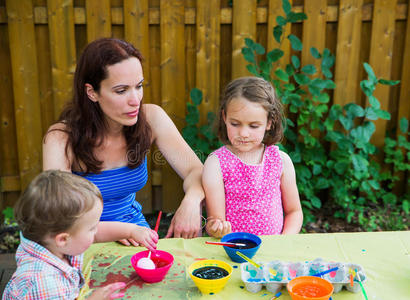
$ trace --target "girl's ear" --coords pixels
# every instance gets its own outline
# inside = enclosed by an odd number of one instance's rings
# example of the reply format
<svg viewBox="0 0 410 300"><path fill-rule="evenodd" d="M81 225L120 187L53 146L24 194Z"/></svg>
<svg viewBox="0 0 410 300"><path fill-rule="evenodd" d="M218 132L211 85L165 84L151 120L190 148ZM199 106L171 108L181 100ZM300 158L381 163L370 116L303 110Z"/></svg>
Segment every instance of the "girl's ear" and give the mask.
<svg viewBox="0 0 410 300"><path fill-rule="evenodd" d="M268 119L266 130L267 131L271 129L272 124L272 120L270 119Z"/></svg>
<svg viewBox="0 0 410 300"><path fill-rule="evenodd" d="M222 112L221 112L224 123L226 123L226 115L225 110L222 109Z"/></svg>
<svg viewBox="0 0 410 300"><path fill-rule="evenodd" d="M69 234L67 233L60 233L56 235L54 239L57 247L65 247L67 243L69 236Z"/></svg>
<svg viewBox="0 0 410 300"><path fill-rule="evenodd" d="M89 99L94 102L98 102L98 99L95 91L92 86L93 85L91 85L87 83L85 85L86 92Z"/></svg>

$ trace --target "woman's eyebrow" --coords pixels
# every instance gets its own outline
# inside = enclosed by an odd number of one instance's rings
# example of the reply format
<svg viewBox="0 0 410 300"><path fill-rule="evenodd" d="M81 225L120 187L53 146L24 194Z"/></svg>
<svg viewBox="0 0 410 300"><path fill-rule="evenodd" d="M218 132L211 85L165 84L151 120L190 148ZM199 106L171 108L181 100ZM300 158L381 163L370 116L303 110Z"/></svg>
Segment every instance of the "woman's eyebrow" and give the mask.
<svg viewBox="0 0 410 300"><path fill-rule="evenodd" d="M113 86L112 89L115 89L121 87L126 87L129 85L123 84L118 84L120 85ZM144 77L142 80L137 83L137 85L139 85L143 83L144 79Z"/></svg>

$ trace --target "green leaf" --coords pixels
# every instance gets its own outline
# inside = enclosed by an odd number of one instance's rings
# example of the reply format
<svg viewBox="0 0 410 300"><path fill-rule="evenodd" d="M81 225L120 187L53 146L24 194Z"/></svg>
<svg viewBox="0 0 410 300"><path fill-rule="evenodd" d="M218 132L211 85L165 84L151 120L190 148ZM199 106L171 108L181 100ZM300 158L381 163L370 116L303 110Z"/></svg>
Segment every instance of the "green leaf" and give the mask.
<svg viewBox="0 0 410 300"><path fill-rule="evenodd" d="M276 21L278 25L282 26L286 25L287 21L283 16L277 16Z"/></svg>
<svg viewBox="0 0 410 300"><path fill-rule="evenodd" d="M348 118L347 118L342 115L342 116L339 117L339 120L340 122L347 131L351 129L353 127L353 123L352 119Z"/></svg>
<svg viewBox="0 0 410 300"><path fill-rule="evenodd" d="M353 119L357 117L363 117L365 113L364 109L360 106L354 103L349 103L345 105L344 108L346 111L349 118Z"/></svg>
<svg viewBox="0 0 410 300"><path fill-rule="evenodd" d="M350 135L354 138L359 141L368 142L375 131L375 126L373 122L372 122L366 121L368 122L364 122L363 125L357 127L353 129L350 133Z"/></svg>
<svg viewBox="0 0 410 300"><path fill-rule="evenodd" d="M285 90L290 91L290 92L295 90L295 88L294 84L290 83L286 84L283 85L285 86L283 86Z"/></svg>
<svg viewBox="0 0 410 300"><path fill-rule="evenodd" d="M296 23L296 22L305 20L307 19L307 15L304 13L298 13L290 12L287 16L287 20L292 23Z"/></svg>
<svg viewBox="0 0 410 300"><path fill-rule="evenodd" d="M312 171L315 176L320 174L322 171L322 167L320 165L316 164L313 166L313 170Z"/></svg>
<svg viewBox="0 0 410 300"><path fill-rule="evenodd" d="M275 72L274 72L277 77L281 80L285 82L288 82L289 80L288 74L282 69L281 68L277 68Z"/></svg>
<svg viewBox="0 0 410 300"><path fill-rule="evenodd" d="M265 53L265 49L262 45L258 43L254 43L253 47L251 48L259 55L263 55Z"/></svg>
<svg viewBox="0 0 410 300"><path fill-rule="evenodd" d="M281 37L281 36L283 32L282 26L278 25L274 27L273 31L273 35L276 41L276 42L280 43Z"/></svg>
<svg viewBox="0 0 410 300"><path fill-rule="evenodd" d="M289 40L291 44L292 49L293 49L297 51L301 51L303 47L303 45L299 38L296 36L292 34L291 33L288 37Z"/></svg>
<svg viewBox="0 0 410 300"><path fill-rule="evenodd" d="M405 213L408 215L410 211L410 202L406 200L404 200L402 204L402 207Z"/></svg>
<svg viewBox="0 0 410 300"><path fill-rule="evenodd" d="M199 111L194 111L196 112L192 112L186 115L185 119L187 124L190 125L196 125L199 121Z"/></svg>
<svg viewBox="0 0 410 300"><path fill-rule="evenodd" d="M286 15L288 15L291 11L291 5L289 1L287 0L282 0L282 7Z"/></svg>
<svg viewBox="0 0 410 300"><path fill-rule="evenodd" d="M305 65L301 70L303 72L310 75L315 74L317 71L315 66L311 64L307 64L309 65Z"/></svg>
<svg viewBox="0 0 410 300"><path fill-rule="evenodd" d="M197 88L192 88L190 92L190 96L192 100L192 101L195 105L199 105L201 104L203 95L201 90Z"/></svg>
<svg viewBox="0 0 410 300"><path fill-rule="evenodd" d="M321 58L321 54L319 52L315 47L311 47L310 50L311 54L314 58L319 59Z"/></svg>
<svg viewBox="0 0 410 300"><path fill-rule="evenodd" d="M409 123L407 119L403 117L404 118L400 119L399 123L400 127L400 131L403 133L406 133L408 131L409 127Z"/></svg>
<svg viewBox="0 0 410 300"><path fill-rule="evenodd" d="M245 38L245 45L250 48L252 49L253 48L254 42L251 38Z"/></svg>
<svg viewBox="0 0 410 300"><path fill-rule="evenodd" d="M323 56L323 59L321 63L322 68L328 69L332 67L334 63L335 59L334 55L330 54L329 56Z"/></svg>
<svg viewBox="0 0 410 300"><path fill-rule="evenodd" d="M332 105L329 112L329 118L332 120L338 120L340 115L342 114L342 109L340 105L336 104L337 105Z"/></svg>
<svg viewBox="0 0 410 300"><path fill-rule="evenodd" d="M317 98L316 96L316 100L321 103L328 103L330 99L328 94L326 93L321 93Z"/></svg>
<svg viewBox="0 0 410 300"><path fill-rule="evenodd" d="M380 108L380 102L372 95L370 95L368 99L369 99L369 103L373 108L378 109Z"/></svg>
<svg viewBox="0 0 410 300"><path fill-rule="evenodd" d="M377 78L372 68L369 64L365 62L363 65L364 65L364 68L367 74L368 74L369 80L375 83L377 82Z"/></svg>
<svg viewBox="0 0 410 300"><path fill-rule="evenodd" d="M246 61L250 62L251 63L255 63L255 56L253 51L252 50L252 49L244 47L241 51Z"/></svg>
<svg viewBox="0 0 410 300"><path fill-rule="evenodd" d="M290 76L292 76L294 74L295 70L291 64L287 64L285 70L286 68L286 73Z"/></svg>
<svg viewBox="0 0 410 300"><path fill-rule="evenodd" d="M295 81L300 85L306 85L310 83L310 81L309 77L308 77L304 74L299 73L294 75Z"/></svg>
<svg viewBox="0 0 410 300"><path fill-rule="evenodd" d="M365 110L365 117L370 120L377 120L379 117L377 111L379 110L372 107L367 107Z"/></svg>
<svg viewBox="0 0 410 300"><path fill-rule="evenodd" d="M293 65L295 69L298 69L300 66L300 61L298 57L294 55L292 55L291 60Z"/></svg>
<svg viewBox="0 0 410 300"><path fill-rule="evenodd" d="M377 109L377 114L379 118L387 120L390 120L391 118L391 116L389 112L384 110L379 109L378 111Z"/></svg>
<svg viewBox="0 0 410 300"><path fill-rule="evenodd" d="M368 160L367 160L363 157L357 154L353 154L352 159L353 166L355 171L362 172L367 171L367 168L369 164Z"/></svg>
<svg viewBox="0 0 410 300"><path fill-rule="evenodd" d="M319 177L317 182L316 183L315 188L318 189L325 189L329 187L329 184L327 179L323 177Z"/></svg>
<svg viewBox="0 0 410 300"><path fill-rule="evenodd" d="M248 64L246 67L249 72L257 76L259 76L259 71L258 73L257 69L255 65Z"/></svg>
<svg viewBox="0 0 410 300"><path fill-rule="evenodd" d="M328 78L332 78L333 76L333 75L329 69L323 68L322 67L322 72L325 77Z"/></svg>
<svg viewBox="0 0 410 300"><path fill-rule="evenodd" d="M182 129L182 134L184 138L187 142L190 141L192 141L197 136L198 132L198 130L196 126L187 126Z"/></svg>
<svg viewBox="0 0 410 300"><path fill-rule="evenodd" d="M318 197L314 196L311 199L312 206L317 208L321 208L321 201Z"/></svg>
<svg viewBox="0 0 410 300"><path fill-rule="evenodd" d="M393 80L379 79L378 81L380 84L392 86L397 84L400 83L400 80Z"/></svg>
<svg viewBox="0 0 410 300"><path fill-rule="evenodd" d="M284 54L285 53L281 50L279 49L275 49L267 53L267 58L270 63L272 63L278 61Z"/></svg>

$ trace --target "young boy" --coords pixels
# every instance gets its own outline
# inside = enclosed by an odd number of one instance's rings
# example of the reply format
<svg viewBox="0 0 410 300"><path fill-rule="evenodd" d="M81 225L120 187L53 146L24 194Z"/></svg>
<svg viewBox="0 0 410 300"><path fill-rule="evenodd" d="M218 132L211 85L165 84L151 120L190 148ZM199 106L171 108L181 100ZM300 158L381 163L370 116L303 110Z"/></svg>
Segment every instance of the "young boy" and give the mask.
<svg viewBox="0 0 410 300"><path fill-rule="evenodd" d="M2 299L75 299L84 283L84 278L81 271L82 266L83 254L93 242L105 242L128 238L133 239L146 247L150 250L154 250L158 241L158 236L156 232L148 228L129 223L113 222L99 222L103 207L102 197L98 189L94 184L79 176L67 172L52 170L43 172L32 181L18 201L15 207L15 216L21 230L21 242L16 253L17 269L5 289ZM124 287L126 283L118 282L96 290L88 299L110 299L122 297L123 293L114 292Z"/></svg>

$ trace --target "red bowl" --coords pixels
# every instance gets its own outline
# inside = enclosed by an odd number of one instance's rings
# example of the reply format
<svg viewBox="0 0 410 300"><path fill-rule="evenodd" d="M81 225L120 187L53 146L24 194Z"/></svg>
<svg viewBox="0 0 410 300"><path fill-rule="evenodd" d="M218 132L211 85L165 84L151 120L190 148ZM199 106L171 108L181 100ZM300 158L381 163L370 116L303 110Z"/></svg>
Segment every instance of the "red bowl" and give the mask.
<svg viewBox="0 0 410 300"><path fill-rule="evenodd" d="M151 259L154 263L156 267L155 269L143 269L138 267L137 264L140 259L148 256L149 251L147 250L134 254L131 258L131 263L136 272L141 278L144 281L150 283L154 283L162 281L171 267L174 261L174 257L169 253L165 251L159 250L155 250L157 251L151 253Z"/></svg>

